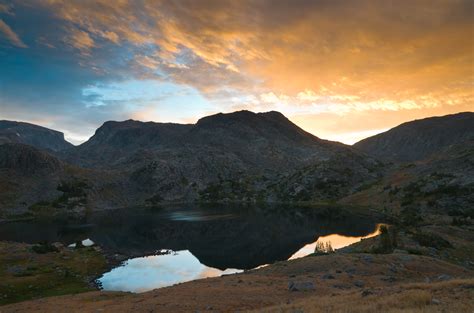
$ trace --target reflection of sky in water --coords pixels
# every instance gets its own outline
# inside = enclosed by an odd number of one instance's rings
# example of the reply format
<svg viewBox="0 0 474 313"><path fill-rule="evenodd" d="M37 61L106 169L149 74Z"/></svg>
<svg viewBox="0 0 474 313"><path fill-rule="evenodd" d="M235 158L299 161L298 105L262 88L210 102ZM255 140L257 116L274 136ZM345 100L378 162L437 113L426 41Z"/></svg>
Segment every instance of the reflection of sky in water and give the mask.
<svg viewBox="0 0 474 313"><path fill-rule="evenodd" d="M237 273L241 271L234 269L228 269L224 271L208 267L200 263L198 259L187 250L175 252L168 254L136 258L128 260L124 265L113 269L109 272L104 274L99 280L104 290L123 291L142 292L183 282L202 278L219 276L225 274Z"/></svg>
<svg viewBox="0 0 474 313"><path fill-rule="evenodd" d="M123 265L113 269L109 272L104 274L99 280L104 290L115 291L121 291L142 292L175 284L202 278L213 277L240 272L242 270L234 269L227 269L224 271L203 265L192 253L187 250L145 257L134 258L129 260ZM314 253L316 244L330 242L332 247L336 249L342 248L366 238L374 237L380 233L378 224L376 230L366 236L352 237L335 234L320 237L314 242L306 245L292 255L289 260L303 257ZM180 216L178 211L177 216L187 220L190 218L205 218L205 216L191 214L187 214ZM256 268L266 266L265 263Z"/></svg>
<svg viewBox="0 0 474 313"><path fill-rule="evenodd" d="M337 234L333 234L325 236L320 236L315 242L306 245L299 250L290 257L290 260L300 258L314 253L317 243L324 243L322 244L330 243L333 249L339 249L350 245L360 241L364 239L376 236L380 234L380 225L377 225L376 230L373 232L365 236L355 237L346 236Z"/></svg>

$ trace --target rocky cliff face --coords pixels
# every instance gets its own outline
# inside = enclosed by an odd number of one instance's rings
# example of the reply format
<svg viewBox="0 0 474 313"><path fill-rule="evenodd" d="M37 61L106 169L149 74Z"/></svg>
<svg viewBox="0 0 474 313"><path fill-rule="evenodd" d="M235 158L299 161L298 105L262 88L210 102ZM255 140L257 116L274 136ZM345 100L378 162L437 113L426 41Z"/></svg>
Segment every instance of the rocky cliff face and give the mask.
<svg viewBox="0 0 474 313"><path fill-rule="evenodd" d="M60 132L43 127L27 123L11 121L0 120L0 144L5 143L20 143L30 145L41 149L53 151L59 151L71 148L74 146L64 139L64 134Z"/></svg>
<svg viewBox="0 0 474 313"><path fill-rule="evenodd" d="M434 117L405 123L381 134L365 139L353 145L355 148L372 156L385 160L399 162L412 162L426 158L454 144L474 139L474 112L466 112L440 117Z"/></svg>

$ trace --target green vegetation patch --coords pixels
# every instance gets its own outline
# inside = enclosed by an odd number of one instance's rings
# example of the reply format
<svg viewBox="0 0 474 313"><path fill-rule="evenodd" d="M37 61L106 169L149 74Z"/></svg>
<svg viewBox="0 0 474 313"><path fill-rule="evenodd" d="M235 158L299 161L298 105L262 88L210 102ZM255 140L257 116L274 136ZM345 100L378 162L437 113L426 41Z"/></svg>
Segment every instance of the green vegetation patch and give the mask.
<svg viewBox="0 0 474 313"><path fill-rule="evenodd" d="M0 305L44 297L78 293L95 290L91 281L107 269L107 264L103 255L92 247L78 249L58 248L48 244L31 245L9 242L0 242Z"/></svg>

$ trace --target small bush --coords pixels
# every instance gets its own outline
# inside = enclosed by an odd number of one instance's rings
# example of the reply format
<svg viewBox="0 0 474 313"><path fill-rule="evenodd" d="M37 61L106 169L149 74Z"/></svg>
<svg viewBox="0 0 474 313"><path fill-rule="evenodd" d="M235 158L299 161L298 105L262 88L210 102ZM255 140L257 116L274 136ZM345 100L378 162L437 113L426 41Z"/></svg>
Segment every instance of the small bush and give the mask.
<svg viewBox="0 0 474 313"><path fill-rule="evenodd" d="M423 222L423 218L421 216L414 207L406 207L402 209L400 216L400 221L403 226L416 226Z"/></svg>
<svg viewBox="0 0 474 313"><path fill-rule="evenodd" d="M394 249L393 241L392 238L391 233L388 228L387 226L383 225L381 227L380 225L379 245L375 248L373 250L374 253L378 253L383 254L392 253Z"/></svg>
<svg viewBox="0 0 474 313"><path fill-rule="evenodd" d="M35 253L42 254L44 254L52 252L59 252L58 248L46 242L42 242L38 244L33 246L32 249Z"/></svg>
<svg viewBox="0 0 474 313"><path fill-rule="evenodd" d="M433 233L428 233L418 232L413 235L413 238L421 245L427 247L431 247L439 249L444 248L451 248L452 246L449 241L445 240L445 239L438 235Z"/></svg>
<svg viewBox="0 0 474 313"><path fill-rule="evenodd" d="M66 182L62 181L57 187L57 190L62 192L68 197L80 197L85 196L85 191L88 187L88 186L85 182L81 181L76 181Z"/></svg>

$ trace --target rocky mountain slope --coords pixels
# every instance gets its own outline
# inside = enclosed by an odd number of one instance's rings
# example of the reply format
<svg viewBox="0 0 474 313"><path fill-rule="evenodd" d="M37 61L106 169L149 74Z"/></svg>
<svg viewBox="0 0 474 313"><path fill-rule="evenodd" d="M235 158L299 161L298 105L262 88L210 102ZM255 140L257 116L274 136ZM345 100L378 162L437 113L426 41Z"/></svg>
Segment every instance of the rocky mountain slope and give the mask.
<svg viewBox="0 0 474 313"><path fill-rule="evenodd" d="M0 144L7 143L20 143L30 145L42 149L53 151L58 151L71 148L73 145L64 139L64 134L60 132L43 127L23 122L0 120Z"/></svg>
<svg viewBox="0 0 474 313"><path fill-rule="evenodd" d="M106 122L89 141L78 147L67 151L64 158L75 165L96 169L119 170L126 176L132 190L149 195L150 202L169 201L191 201L195 200L216 201L222 200L253 201L259 200L270 201L329 199L348 192L355 186L376 177L378 162L360 155L347 146L338 143L322 140L302 130L278 112L258 113L241 111L229 114L218 114L203 118L193 125L132 122ZM341 177L339 172L337 185L329 177L339 170L346 174ZM314 175L305 175L311 171Z"/></svg>
<svg viewBox="0 0 474 313"><path fill-rule="evenodd" d="M366 139L362 140L354 145L355 148L377 158L390 161L401 162L410 162L420 160L428 157L454 144L474 139L474 112L465 112L456 114L439 117L434 117L408 122L400 125L388 131Z"/></svg>
<svg viewBox="0 0 474 313"><path fill-rule="evenodd" d="M15 143L6 143L0 145L0 214L4 210L20 212L24 212L31 205L43 199L52 199L59 196L60 192L56 189L60 181L59 177L64 171L64 165L61 161L47 153L31 146Z"/></svg>
<svg viewBox="0 0 474 313"><path fill-rule="evenodd" d="M338 143L320 139L302 130L278 112L256 113L240 111L228 114L218 114L200 119L196 124L146 123L135 121L105 122L89 141L79 146L49 153L29 145L10 143L0 144L0 209L4 212L46 211L50 210L79 212L89 209L121 207L139 205L155 205L168 202L220 201L271 202L303 201L320 202L335 201L342 198L349 199L351 203L360 203L360 197L370 200L387 195L381 202L389 207L423 203L430 207L446 211L450 205L460 204L461 208L472 205L474 160L473 156L472 123L473 112L411 122L356 144L354 148ZM377 161L376 157L395 160L418 160L414 164L393 166ZM374 152L366 147L376 143L383 146ZM391 152L400 146L398 153Z"/></svg>
<svg viewBox="0 0 474 313"><path fill-rule="evenodd" d="M162 202L189 201L322 201L333 200L356 191L362 185L379 178L381 174L381 163L359 153L350 147L339 143L322 140L302 130L278 112L256 113L242 111L228 114L219 114L203 118L193 125L146 123L136 121L108 122L98 129L93 137L82 145L54 153L63 165L59 170L56 180L58 184L54 191L60 193L61 207L79 207L69 204L80 201L80 207L98 208L148 204L154 205ZM45 197L37 197L35 201L23 201L25 206L30 207L39 201L58 206L58 200L51 197L51 193L45 193ZM14 184L15 176L23 177L20 168L9 168L11 180L6 185ZM10 159L6 148L2 158ZM37 184L42 184L44 178L36 180ZM30 190L22 190L27 195ZM3 170L7 165L0 164ZM8 197L8 192L1 197ZM9 208L15 210L15 206Z"/></svg>
<svg viewBox="0 0 474 313"><path fill-rule="evenodd" d="M387 132L364 140L354 146L358 147L369 148L377 147L382 150L373 153L378 156L385 155L384 159L389 159L399 161L413 161L409 163L396 163L390 167L383 179L369 188L353 194L341 201L345 203L355 203L365 205L377 203L380 208L392 215L397 215L407 223L418 222L429 213L454 215L461 222L474 217L474 113L461 113L442 117L432 118L406 123ZM397 146L400 150L396 154L389 151L394 151ZM387 146L387 150L383 150L383 146Z"/></svg>
<svg viewBox="0 0 474 313"><path fill-rule="evenodd" d="M66 159L81 166L100 168L112 168L117 166L121 167L125 163L142 161L148 157L156 157L169 159L176 158L190 157L197 154L218 159L236 158L236 162L242 162L246 168L264 169L308 164L315 160L324 160L338 152L349 150L347 146L333 142L324 141L304 131L295 125L280 113L276 112L260 113L256 114L248 111L240 111L229 114L218 114L200 119L196 124L147 123L131 120L120 122L105 122L90 140L66 153Z"/></svg>

